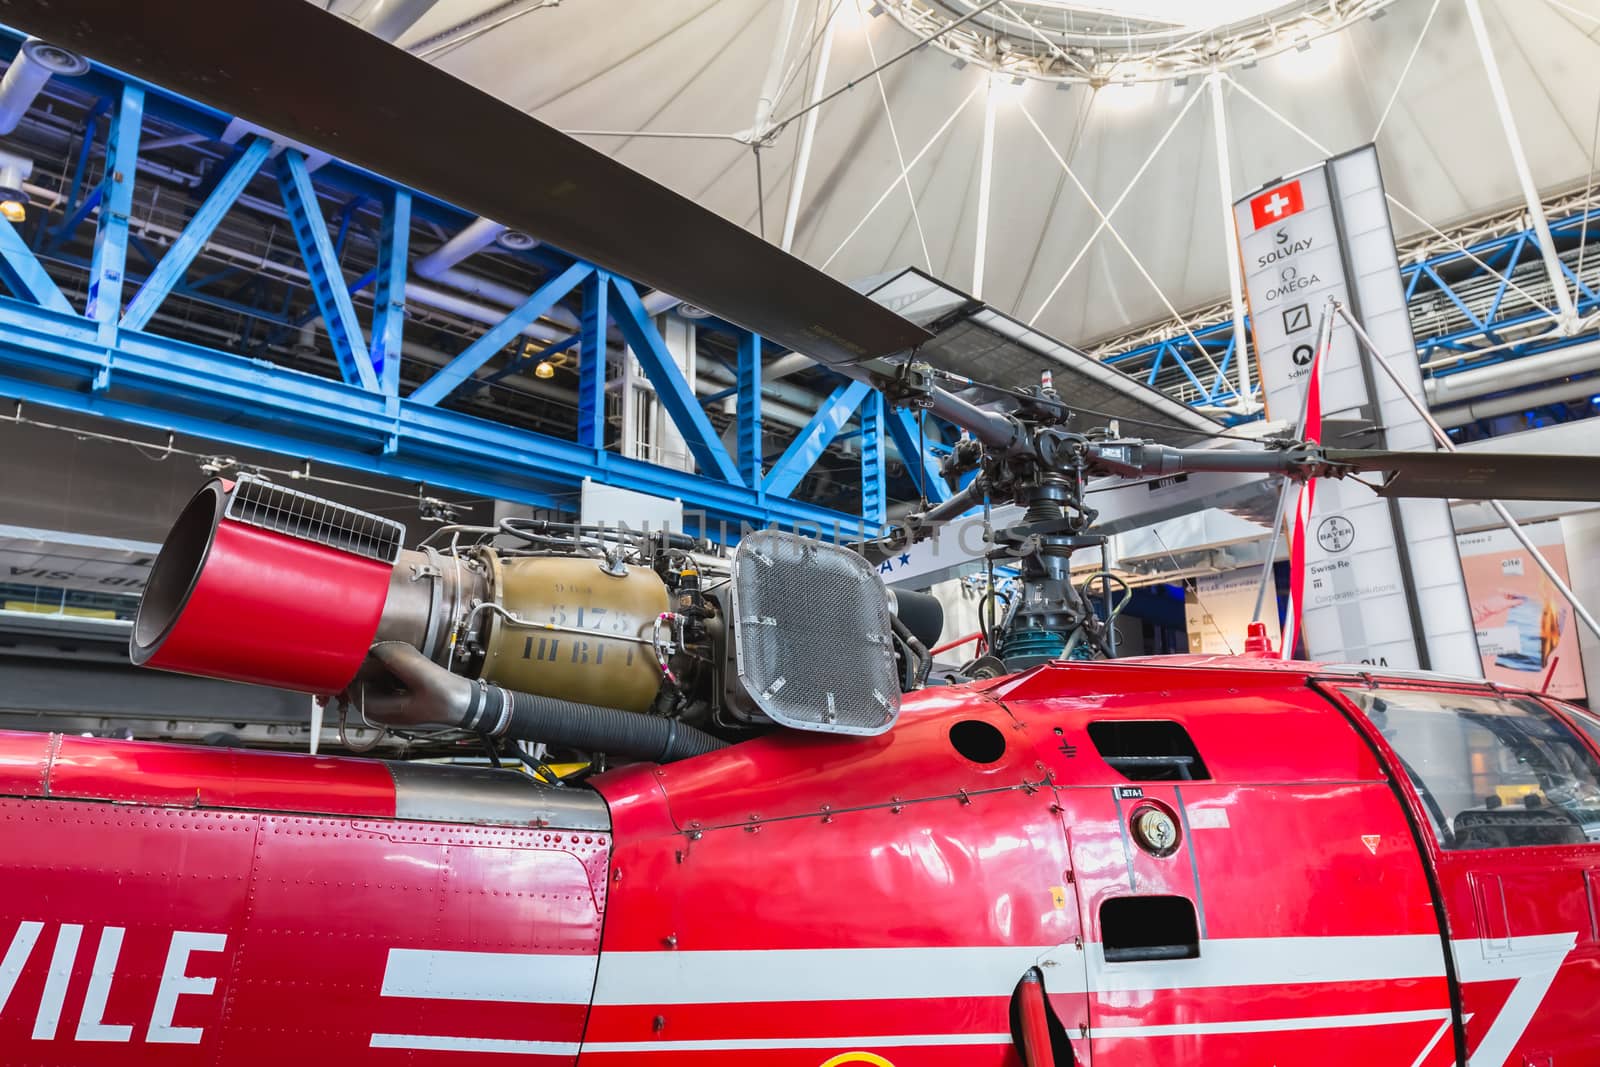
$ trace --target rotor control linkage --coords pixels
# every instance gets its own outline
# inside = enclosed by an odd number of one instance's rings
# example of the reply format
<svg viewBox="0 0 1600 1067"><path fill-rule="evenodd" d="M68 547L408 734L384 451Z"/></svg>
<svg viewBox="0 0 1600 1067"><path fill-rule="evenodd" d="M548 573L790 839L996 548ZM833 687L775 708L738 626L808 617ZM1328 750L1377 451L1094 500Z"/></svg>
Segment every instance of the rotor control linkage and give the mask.
<svg viewBox="0 0 1600 1067"><path fill-rule="evenodd" d="M1317 444L1293 443L1286 447L1255 451L1174 448L1146 441L1121 441L1089 444L1088 450L1093 473L1128 477L1157 476L1204 472L1284 474L1297 479L1320 477L1340 477L1354 472L1354 467L1331 460Z"/></svg>

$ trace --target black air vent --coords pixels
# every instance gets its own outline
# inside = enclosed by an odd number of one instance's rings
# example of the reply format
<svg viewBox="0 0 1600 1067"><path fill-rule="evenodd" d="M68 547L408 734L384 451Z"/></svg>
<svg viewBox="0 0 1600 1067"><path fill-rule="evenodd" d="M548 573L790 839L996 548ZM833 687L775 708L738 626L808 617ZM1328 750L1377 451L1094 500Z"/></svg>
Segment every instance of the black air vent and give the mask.
<svg viewBox="0 0 1600 1067"><path fill-rule="evenodd" d="M1140 896L1105 899L1100 908L1101 935L1106 963L1135 962L1197 958L1200 954L1195 907L1187 898L1175 896Z"/></svg>
<svg viewBox="0 0 1600 1067"><path fill-rule="evenodd" d="M1090 723L1087 728L1090 738L1103 760L1131 781L1175 781L1208 780L1210 775L1192 739L1181 725L1173 721L1156 720L1152 721L1101 721Z"/></svg>

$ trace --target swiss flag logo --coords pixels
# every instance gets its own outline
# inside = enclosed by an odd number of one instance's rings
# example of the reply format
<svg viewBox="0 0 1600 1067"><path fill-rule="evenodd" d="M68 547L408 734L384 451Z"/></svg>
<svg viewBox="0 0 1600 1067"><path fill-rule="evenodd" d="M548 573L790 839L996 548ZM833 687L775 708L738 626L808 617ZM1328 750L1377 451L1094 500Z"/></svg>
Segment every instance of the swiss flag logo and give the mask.
<svg viewBox="0 0 1600 1067"><path fill-rule="evenodd" d="M1259 229L1278 223L1303 210L1304 204L1300 181L1294 180L1251 199L1250 204L1254 229Z"/></svg>

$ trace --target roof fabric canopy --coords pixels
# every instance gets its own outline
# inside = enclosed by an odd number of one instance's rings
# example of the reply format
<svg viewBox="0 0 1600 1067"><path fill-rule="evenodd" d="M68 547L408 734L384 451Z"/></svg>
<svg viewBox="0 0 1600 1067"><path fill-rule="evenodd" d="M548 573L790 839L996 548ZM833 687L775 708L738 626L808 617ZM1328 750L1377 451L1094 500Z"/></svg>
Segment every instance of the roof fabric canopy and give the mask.
<svg viewBox="0 0 1600 1067"><path fill-rule="evenodd" d="M1052 83L998 78L935 47L923 47L874 77L867 72L917 41L898 21L856 0L797 0L797 18L780 66L787 71L771 116L780 122L804 108L819 48L816 24L835 10L826 91L857 84L821 105L792 250L845 281L910 266L972 289L986 104L994 106L994 147L982 299L1024 322L1080 347L1226 297L1228 288L1211 97L1206 80L1060 89ZM737 138L751 127L787 10L781 0L441 0L397 42L455 74L585 141L740 223L779 242L802 122L788 122L760 154L762 183L758 206L756 152ZM1375 18L1227 72L1222 91L1234 196L1375 138L1391 196L1437 228L1519 201L1521 194L1462 0L1397 0ZM1484 12L1535 181L1545 190L1585 183L1592 170L1600 96L1600 0L1483 0ZM1394 223L1401 237L1427 227L1397 208ZM1101 219L1121 197L1110 226L1091 241ZM345 13L360 18L363 0L342 0ZM1135 185L1129 185L1163 137L1165 141ZM637 131L705 137L612 135Z"/></svg>

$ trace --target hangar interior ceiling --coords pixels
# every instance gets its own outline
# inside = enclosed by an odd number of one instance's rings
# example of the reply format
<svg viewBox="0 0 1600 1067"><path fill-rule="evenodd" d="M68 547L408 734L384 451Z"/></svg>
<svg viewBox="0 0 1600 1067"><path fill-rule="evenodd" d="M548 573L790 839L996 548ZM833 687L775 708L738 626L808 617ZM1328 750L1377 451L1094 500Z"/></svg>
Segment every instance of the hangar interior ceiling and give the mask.
<svg viewBox="0 0 1600 1067"><path fill-rule="evenodd" d="M630 0L607 5L601 33L595 4L438 0L397 43L748 227L780 242L806 108L829 12L834 21L821 105L794 227L793 251L842 279L863 278L910 265L972 291L986 98L995 94L994 159L982 299L1068 343L1085 347L1213 304L1227 293L1213 123L1204 78L1093 83L990 77L990 70L929 45L871 77L869 70L917 42L900 17L911 6L938 9L947 20L981 5L802 0L780 57L786 3L728 0L667 5ZM1446 230L1519 203L1521 195L1466 15L1457 1L1399 0L1384 5L1252 4L1275 26L1317 11L1363 12L1334 33L1298 40L1226 69L1222 93L1235 195L1336 152L1376 141L1389 190L1415 216L1394 210L1399 238ZM1583 186L1593 167L1597 95L1591 73L1600 43L1600 7L1591 0L1488 0L1483 9L1534 179L1544 191ZM762 134L760 189L749 134L771 70L780 70L773 128ZM1024 4L1038 17L1089 8L1138 10L1138 4ZM1112 217L1120 242L1101 232L1096 212L1120 203ZM334 0L334 7L359 19L363 4Z"/></svg>

